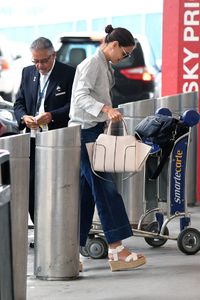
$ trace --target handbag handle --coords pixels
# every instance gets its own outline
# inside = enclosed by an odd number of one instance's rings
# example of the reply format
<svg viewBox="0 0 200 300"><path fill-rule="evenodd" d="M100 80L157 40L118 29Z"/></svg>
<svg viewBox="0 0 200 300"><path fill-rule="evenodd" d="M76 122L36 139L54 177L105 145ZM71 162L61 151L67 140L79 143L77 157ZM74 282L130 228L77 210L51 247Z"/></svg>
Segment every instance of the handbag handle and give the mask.
<svg viewBox="0 0 200 300"><path fill-rule="evenodd" d="M123 136L124 136L128 135L128 131L126 123L124 119L123 117L121 121L123 125ZM91 169L94 175L95 175L99 178L103 180L108 182L112 182L112 180L109 180L104 178L96 173L94 169L92 163L91 165ZM111 129L112 123L115 123L111 120L110 120L107 131L107 135L111 135ZM127 174L127 176L122 178L123 181L126 180L131 177L136 173L132 172L129 172L131 173Z"/></svg>
<svg viewBox="0 0 200 300"><path fill-rule="evenodd" d="M122 120L123 130L123 136L124 136L128 135L128 131L126 123L123 117L122 119L121 122ZM110 120L107 131L107 135L111 135L111 127L114 122L111 120Z"/></svg>

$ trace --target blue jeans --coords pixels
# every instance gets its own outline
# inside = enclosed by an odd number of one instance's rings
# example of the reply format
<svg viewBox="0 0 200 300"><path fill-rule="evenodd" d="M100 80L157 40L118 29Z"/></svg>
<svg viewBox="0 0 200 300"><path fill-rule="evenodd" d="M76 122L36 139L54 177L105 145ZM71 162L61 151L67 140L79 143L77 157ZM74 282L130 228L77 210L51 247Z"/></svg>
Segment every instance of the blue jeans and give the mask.
<svg viewBox="0 0 200 300"><path fill-rule="evenodd" d="M105 123L100 123L94 127L87 129L81 129L81 178L80 182L81 202L80 231L80 245L84 246L92 224L95 205L97 209L103 231L108 244L127 238L133 235L132 231L124 205L122 197L118 192L115 184L110 173L98 173L103 177L113 181L111 182L105 181L97 176L92 172L85 143L94 142L100 133L104 131Z"/></svg>

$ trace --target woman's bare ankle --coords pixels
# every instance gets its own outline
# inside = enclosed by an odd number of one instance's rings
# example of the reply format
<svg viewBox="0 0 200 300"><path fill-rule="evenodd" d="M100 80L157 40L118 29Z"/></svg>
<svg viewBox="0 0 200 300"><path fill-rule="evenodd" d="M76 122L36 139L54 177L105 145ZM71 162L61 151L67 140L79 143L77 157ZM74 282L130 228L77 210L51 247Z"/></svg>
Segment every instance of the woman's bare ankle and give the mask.
<svg viewBox="0 0 200 300"><path fill-rule="evenodd" d="M124 247L117 253L119 260L125 260L127 256L128 256L132 253L131 252L128 248ZM109 249L115 249L120 246L123 246L121 241L119 241L108 245L109 247ZM110 254L108 255L109 259L113 259L113 255L112 253L108 253Z"/></svg>
<svg viewBox="0 0 200 300"><path fill-rule="evenodd" d="M122 245L122 242L120 241L110 244L108 244L108 245L110 249L114 249L117 248L117 247Z"/></svg>

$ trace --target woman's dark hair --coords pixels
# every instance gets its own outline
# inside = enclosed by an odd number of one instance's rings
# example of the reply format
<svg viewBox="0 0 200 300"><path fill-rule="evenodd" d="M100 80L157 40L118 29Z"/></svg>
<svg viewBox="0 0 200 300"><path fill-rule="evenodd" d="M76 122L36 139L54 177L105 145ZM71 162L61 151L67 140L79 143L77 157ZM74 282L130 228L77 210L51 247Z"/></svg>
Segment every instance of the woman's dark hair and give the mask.
<svg viewBox="0 0 200 300"><path fill-rule="evenodd" d="M105 27L105 31L107 34L105 38L105 42L108 43L115 41L118 41L119 45L120 46L124 47L129 46L135 46L135 40L132 34L127 29L119 27L115 28L112 27L112 25L108 25Z"/></svg>

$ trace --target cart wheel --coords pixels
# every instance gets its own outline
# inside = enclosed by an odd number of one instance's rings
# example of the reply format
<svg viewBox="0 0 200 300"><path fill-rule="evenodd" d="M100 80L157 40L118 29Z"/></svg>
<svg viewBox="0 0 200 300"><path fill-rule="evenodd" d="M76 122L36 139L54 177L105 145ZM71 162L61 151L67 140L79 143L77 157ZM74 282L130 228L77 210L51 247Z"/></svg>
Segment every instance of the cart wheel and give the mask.
<svg viewBox="0 0 200 300"><path fill-rule="evenodd" d="M163 245L167 242L167 239L165 239L161 237L149 238L151 237L145 237L145 241L148 242L146 243L153 247L159 247ZM159 223L156 221L154 221L146 226L145 231L156 233L159 233L160 231L159 227ZM167 227L165 227L164 235L169 235L169 231Z"/></svg>
<svg viewBox="0 0 200 300"><path fill-rule="evenodd" d="M90 256L88 252L88 245L89 241L90 241L94 238L94 234L89 234L86 242L85 246L80 246L80 247L79 251L81 255L85 257L89 257Z"/></svg>
<svg viewBox="0 0 200 300"><path fill-rule="evenodd" d="M81 255L85 257L89 257L88 251L87 250L87 246L81 246L79 251Z"/></svg>
<svg viewBox="0 0 200 300"><path fill-rule="evenodd" d="M180 232L180 233L178 237L177 242L179 250L188 255L192 255L197 253L200 249L200 233L197 229L193 228L187 228Z"/></svg>
<svg viewBox="0 0 200 300"><path fill-rule="evenodd" d="M107 257L108 253L108 247L106 241L102 238L94 238L90 240L87 245L87 250L90 257L94 259L98 259Z"/></svg>

